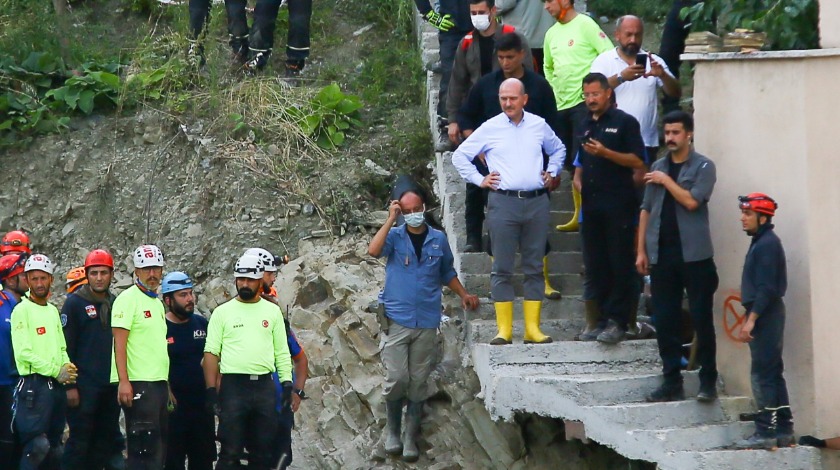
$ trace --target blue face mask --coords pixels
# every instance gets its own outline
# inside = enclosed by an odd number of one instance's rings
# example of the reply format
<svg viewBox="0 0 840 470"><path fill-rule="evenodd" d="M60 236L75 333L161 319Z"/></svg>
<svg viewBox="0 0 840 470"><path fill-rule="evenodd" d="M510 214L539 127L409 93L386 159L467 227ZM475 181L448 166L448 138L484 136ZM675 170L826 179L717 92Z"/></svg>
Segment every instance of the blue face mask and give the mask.
<svg viewBox="0 0 840 470"><path fill-rule="evenodd" d="M424 212L414 212L416 213L404 214L404 218L407 225L413 228L419 227L423 224L425 220L424 216Z"/></svg>

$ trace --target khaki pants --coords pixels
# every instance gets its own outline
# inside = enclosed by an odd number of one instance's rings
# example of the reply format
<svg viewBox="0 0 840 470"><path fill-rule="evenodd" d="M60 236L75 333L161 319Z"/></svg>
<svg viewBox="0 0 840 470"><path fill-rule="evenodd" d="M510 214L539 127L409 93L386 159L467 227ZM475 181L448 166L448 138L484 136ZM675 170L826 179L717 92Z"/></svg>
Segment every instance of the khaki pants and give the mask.
<svg viewBox="0 0 840 470"><path fill-rule="evenodd" d="M405 398L414 402L419 402L424 400L428 397L427 382L433 366L434 359L437 355L436 329L406 328L389 320L388 334L381 355L386 371L386 377L383 390L383 394L387 401L398 400Z"/></svg>

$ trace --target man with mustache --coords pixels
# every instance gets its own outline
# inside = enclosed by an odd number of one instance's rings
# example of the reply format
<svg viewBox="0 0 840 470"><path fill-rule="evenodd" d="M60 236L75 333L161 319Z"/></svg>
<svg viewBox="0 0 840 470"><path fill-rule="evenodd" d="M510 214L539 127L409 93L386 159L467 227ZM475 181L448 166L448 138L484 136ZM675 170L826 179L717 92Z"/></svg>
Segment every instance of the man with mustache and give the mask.
<svg viewBox="0 0 840 470"><path fill-rule="evenodd" d="M718 285L718 277L713 257L713 248L710 233L708 202L712 194L716 180L716 168L711 160L693 150L691 144L694 124L692 116L682 111L674 111L663 117L665 140L669 153L665 157L655 162L644 178L646 186L640 217L636 265L639 274L650 274L653 311L659 349L663 365L663 384L646 398L652 402L684 400L683 380L680 372L682 356L682 293L687 292L691 322L697 336L697 355L700 368L700 388L696 398L702 402L714 401L717 396L716 341L713 320L713 298Z"/></svg>
<svg viewBox="0 0 840 470"><path fill-rule="evenodd" d="M206 412L203 371L201 365L207 332L208 321L201 315L194 314L196 297L193 290L193 281L185 272L175 271L164 276L161 286L161 297L166 307L167 345L170 362L169 383L177 405L171 415L165 469L170 470L184 469L188 457L190 470L211 470L216 457L215 438L215 421L212 413Z"/></svg>
<svg viewBox="0 0 840 470"><path fill-rule="evenodd" d="M112 311L111 324L114 340L114 351L111 368L111 384L117 384L117 399L125 414L128 450L127 469L163 468L168 424L168 391L169 357L167 351L165 309L157 294L161 282L164 259L161 251L156 245L142 245L134 251L133 259L135 280L133 285L121 293L114 302Z"/></svg>
<svg viewBox="0 0 840 470"><path fill-rule="evenodd" d="M88 281L68 296L61 311L61 319L69 358L79 367L78 383L65 386L68 406L67 421L70 431L63 457L63 468L70 470L104 469L115 470L124 468L123 456L124 440L119 427L120 406L114 398L118 387L110 382L113 337L110 323L112 307L116 297L110 291L114 265L112 255L103 249L94 249L85 258L83 274Z"/></svg>
<svg viewBox="0 0 840 470"><path fill-rule="evenodd" d="M249 442L249 469L266 470L272 466L273 450L278 423L276 411L275 389L271 374L276 371L282 386L281 407L288 406L292 399L292 365L281 308L260 296L265 268L260 258L254 255L243 255L237 262L234 269L237 297L215 308L210 321L204 351L204 373L207 409L219 415L218 437L221 444L221 450L217 470L239 469L249 430L257 430L253 443Z"/></svg>

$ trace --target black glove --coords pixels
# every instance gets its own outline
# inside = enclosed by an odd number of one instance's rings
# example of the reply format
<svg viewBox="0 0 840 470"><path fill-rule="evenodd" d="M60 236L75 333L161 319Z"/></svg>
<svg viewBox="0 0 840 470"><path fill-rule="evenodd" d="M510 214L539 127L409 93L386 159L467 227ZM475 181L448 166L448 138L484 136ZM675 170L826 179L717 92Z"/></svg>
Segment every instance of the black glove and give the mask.
<svg viewBox="0 0 840 470"><path fill-rule="evenodd" d="M281 410L291 406L291 397L293 389L292 381L285 381L281 383L282 389L282 397Z"/></svg>
<svg viewBox="0 0 840 470"><path fill-rule="evenodd" d="M205 408L208 414L219 415L219 407L218 402L217 391L215 387L210 387L206 389Z"/></svg>

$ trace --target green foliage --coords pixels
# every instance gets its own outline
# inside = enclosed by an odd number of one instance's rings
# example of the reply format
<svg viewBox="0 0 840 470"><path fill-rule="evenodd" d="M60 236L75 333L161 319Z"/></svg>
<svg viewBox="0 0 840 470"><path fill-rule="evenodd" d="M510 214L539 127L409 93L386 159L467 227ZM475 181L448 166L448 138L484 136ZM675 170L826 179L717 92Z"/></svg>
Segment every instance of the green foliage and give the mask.
<svg viewBox="0 0 840 470"><path fill-rule="evenodd" d="M61 83L63 77L61 73L63 66L58 58L47 53L33 52L19 64L15 63L10 56L0 59L0 148L29 142L33 134L54 132L67 126L69 119L54 112L55 102L45 96L55 83Z"/></svg>
<svg viewBox="0 0 840 470"><path fill-rule="evenodd" d="M358 127L362 124L359 118L359 111L363 106L358 96L343 94L338 85L333 83L320 90L317 95L310 100L308 109L303 109L299 107L292 107L288 110L291 115L296 118L304 133L314 139L321 148L332 149L342 145L345 141L346 133L353 127Z"/></svg>
<svg viewBox="0 0 840 470"><path fill-rule="evenodd" d="M667 14L671 6L671 1L659 0L590 0L587 4L587 8L597 16L606 16L610 18L617 18L624 15L631 14L644 19L655 19L664 18Z"/></svg>
<svg viewBox="0 0 840 470"><path fill-rule="evenodd" d="M735 2L728 0L707 0L683 9L681 14L692 21L694 30L716 30L720 32L728 32L740 28L767 32L769 48L773 50L812 49L819 47L818 23L818 0L742 0Z"/></svg>
<svg viewBox="0 0 840 470"><path fill-rule="evenodd" d="M110 64L102 67L106 70L96 70L100 68L95 64L86 64L81 68L85 71L80 75L74 75L67 79L63 86L46 91L45 97L53 100L58 104L55 108L70 112L80 111L87 115L91 114L95 106L116 105L121 86L120 79L115 73L118 69L118 65Z"/></svg>

